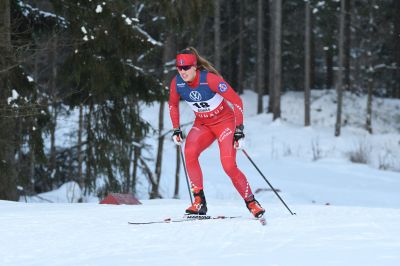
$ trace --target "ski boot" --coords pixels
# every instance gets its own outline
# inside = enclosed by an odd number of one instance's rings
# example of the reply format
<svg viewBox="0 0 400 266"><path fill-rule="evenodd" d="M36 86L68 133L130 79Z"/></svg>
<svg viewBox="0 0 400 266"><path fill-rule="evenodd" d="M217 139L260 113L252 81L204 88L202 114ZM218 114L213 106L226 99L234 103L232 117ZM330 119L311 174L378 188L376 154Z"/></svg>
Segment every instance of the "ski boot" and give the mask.
<svg viewBox="0 0 400 266"><path fill-rule="evenodd" d="M188 208L186 210L186 214L187 214L206 215L207 211L207 206L205 197L204 192L203 190L200 190L196 191L198 192L194 191L194 201L192 205Z"/></svg>
<svg viewBox="0 0 400 266"><path fill-rule="evenodd" d="M249 210L255 218L261 218L265 212L265 208L264 210L256 199L255 201L254 195L251 199L247 200L245 200L246 205Z"/></svg>

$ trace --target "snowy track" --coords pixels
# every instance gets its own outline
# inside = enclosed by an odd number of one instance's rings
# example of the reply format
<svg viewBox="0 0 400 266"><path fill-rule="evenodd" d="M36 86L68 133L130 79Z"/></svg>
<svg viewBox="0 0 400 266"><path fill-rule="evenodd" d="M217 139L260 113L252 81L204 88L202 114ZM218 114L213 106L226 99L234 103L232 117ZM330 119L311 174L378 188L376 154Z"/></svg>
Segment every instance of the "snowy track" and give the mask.
<svg viewBox="0 0 400 266"><path fill-rule="evenodd" d="M271 114L256 115L257 94L248 90L241 96L245 104L245 120L246 150L252 158L297 216L291 216L271 191L257 193L257 198L267 210L267 226L261 226L258 221L246 220L249 215L241 198L224 172L220 162L218 145L214 143L200 156L210 215L242 216L243 219L204 221L136 226L127 221L148 221L181 216L189 201L182 166L181 171L180 196L187 200L142 200L148 198L148 183L144 175L138 175L137 194L144 204L140 206L106 206L93 203L79 204L19 203L0 201L0 266L35 266L80 265L129 266L234 265L345 266L400 266L400 138L398 121L400 105L398 100L377 98L374 103L373 126L374 134L370 134L360 127L365 118L366 97L353 100L354 96L344 98L344 115L348 122L339 138L333 136L336 110L335 91L312 91L311 115L312 127L303 127L303 97L301 91L282 94L282 118L273 122ZM77 130L78 111L74 117L60 117L57 130L57 147L70 146L70 138L65 138L66 133ZM243 154L237 154L238 166L246 174L253 190L269 188ZM160 193L165 197L172 197L175 187L175 163L163 163ZM57 190L41 194L43 198L57 202L67 202L80 193L66 184ZM142 116L156 128L158 124L159 104L144 107ZM363 146L368 152L368 165L350 163L348 153L356 151ZM193 120L193 114L186 103L181 102L181 123L185 124ZM170 140L165 142L164 158L176 158L175 144ZM157 148L158 134L145 143ZM170 118L166 114L164 124L171 127ZM264 97L264 106L268 106L268 97ZM381 166L394 171L377 170ZM33 197L26 200L38 202L38 198ZM184 127L186 134L190 127Z"/></svg>
<svg viewBox="0 0 400 266"><path fill-rule="evenodd" d="M179 217L188 202L181 200L154 200L145 202L140 206L113 206L93 204L32 204L0 202L0 265L243 265L256 264L269 265L400 265L400 209L391 209L303 205L293 206L298 215L292 216L280 205L266 204L268 225L262 227L258 221L244 219L196 221L184 223L158 224L138 226L128 224L127 221L159 219L170 216ZM250 217L241 201L214 201L210 207L210 215L240 215L244 217Z"/></svg>

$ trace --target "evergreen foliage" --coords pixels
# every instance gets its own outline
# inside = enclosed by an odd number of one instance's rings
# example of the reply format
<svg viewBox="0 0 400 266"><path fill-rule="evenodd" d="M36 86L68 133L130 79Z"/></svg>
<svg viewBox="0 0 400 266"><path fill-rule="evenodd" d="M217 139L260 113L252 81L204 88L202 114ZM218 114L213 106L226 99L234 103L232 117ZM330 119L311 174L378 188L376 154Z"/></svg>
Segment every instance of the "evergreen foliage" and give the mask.
<svg viewBox="0 0 400 266"><path fill-rule="evenodd" d="M172 50L178 51L189 46L195 46L205 58L214 61L214 1L130 0L89 0L85 1L57 0L52 1L7 0L2 2L0 10L0 49L0 199L17 200L20 193L33 194L52 190L69 181L76 181L86 194L103 195L111 191L135 193L136 180L141 170L151 185L158 185L150 166L156 159L153 153L144 157L142 151L149 148L144 144L150 133L156 132L163 137L163 128L155 129L141 118L140 107L157 101L164 102L168 95L166 88L175 71ZM373 79L373 94L388 97L400 97L400 27L399 20L400 4L395 0L380 1L356 0L351 2L348 15L346 57L349 64L345 70L349 80L346 88L355 93L366 93ZM221 73L234 88L240 84L241 88L256 89L257 50L257 1L241 0L220 0L221 38ZM311 42L311 87L315 89L334 89L338 61L338 45L340 1L326 1L310 0L312 25ZM304 1L284 0L282 7L282 91L304 90ZM269 51L272 35L270 6L265 2L263 24L264 61L265 79L264 94L269 93ZM57 133L59 117L69 117L80 112L75 128L69 130L70 143L62 145ZM239 80L239 69L245 70ZM238 57L240 52L243 56L241 62Z"/></svg>

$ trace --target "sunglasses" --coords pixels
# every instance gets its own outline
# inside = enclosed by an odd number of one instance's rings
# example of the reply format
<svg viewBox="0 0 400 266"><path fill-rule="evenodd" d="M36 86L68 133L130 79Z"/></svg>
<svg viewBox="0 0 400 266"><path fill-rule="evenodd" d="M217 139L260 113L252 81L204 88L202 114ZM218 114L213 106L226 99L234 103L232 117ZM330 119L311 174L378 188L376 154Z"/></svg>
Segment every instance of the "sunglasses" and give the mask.
<svg viewBox="0 0 400 266"><path fill-rule="evenodd" d="M187 66L177 66L177 69L180 71L185 70L185 71L189 70L192 66L193 65L189 65Z"/></svg>

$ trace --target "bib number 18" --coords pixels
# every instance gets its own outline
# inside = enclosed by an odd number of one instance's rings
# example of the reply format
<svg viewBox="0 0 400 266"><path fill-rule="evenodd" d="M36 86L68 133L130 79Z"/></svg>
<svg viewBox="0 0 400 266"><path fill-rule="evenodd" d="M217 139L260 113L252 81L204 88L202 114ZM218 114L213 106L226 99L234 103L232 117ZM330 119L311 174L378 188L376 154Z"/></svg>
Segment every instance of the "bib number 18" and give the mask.
<svg viewBox="0 0 400 266"><path fill-rule="evenodd" d="M206 102L199 102L192 104L198 108L206 108L211 106Z"/></svg>

